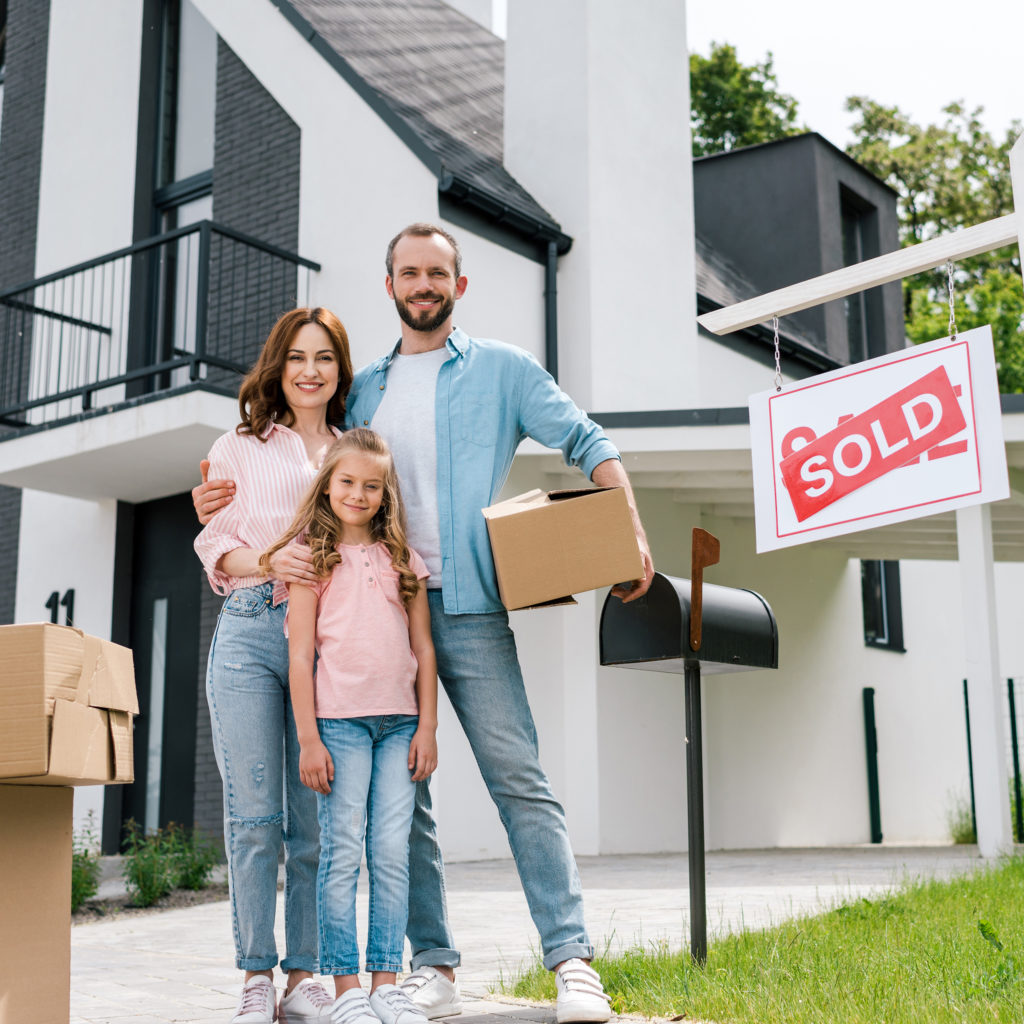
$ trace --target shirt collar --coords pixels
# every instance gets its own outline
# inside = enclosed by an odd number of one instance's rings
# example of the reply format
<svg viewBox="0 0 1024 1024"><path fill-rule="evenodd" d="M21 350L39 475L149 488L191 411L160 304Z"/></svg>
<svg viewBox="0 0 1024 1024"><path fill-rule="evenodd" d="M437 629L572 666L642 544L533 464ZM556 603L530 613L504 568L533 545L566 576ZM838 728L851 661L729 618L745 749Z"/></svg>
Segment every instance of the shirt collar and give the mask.
<svg viewBox="0 0 1024 1024"><path fill-rule="evenodd" d="M454 327L446 342L446 346L452 354L464 355L469 343L469 336L460 328ZM386 371L394 357L399 354L401 343L401 338L399 338L390 353L383 358L380 368Z"/></svg>

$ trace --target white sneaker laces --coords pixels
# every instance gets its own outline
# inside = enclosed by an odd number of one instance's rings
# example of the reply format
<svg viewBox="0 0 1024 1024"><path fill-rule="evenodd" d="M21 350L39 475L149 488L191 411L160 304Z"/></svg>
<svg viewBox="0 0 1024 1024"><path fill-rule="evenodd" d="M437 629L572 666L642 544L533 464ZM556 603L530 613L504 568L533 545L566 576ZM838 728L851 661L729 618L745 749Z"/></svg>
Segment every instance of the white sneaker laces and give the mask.
<svg viewBox="0 0 1024 1024"><path fill-rule="evenodd" d="M600 977L588 964L581 960L574 958L561 967L557 973L562 983L563 990L567 993L587 995L601 998L610 1003L610 997L604 992Z"/></svg>
<svg viewBox="0 0 1024 1024"><path fill-rule="evenodd" d="M310 981L301 983L300 984L303 993L308 1001L313 1005L318 1008L331 1004L335 1001L332 998L321 984Z"/></svg>
<svg viewBox="0 0 1024 1024"><path fill-rule="evenodd" d="M266 1011L268 1000L272 998L273 988L272 984L248 984L243 987L241 1002L237 1014L239 1016L251 1012Z"/></svg>

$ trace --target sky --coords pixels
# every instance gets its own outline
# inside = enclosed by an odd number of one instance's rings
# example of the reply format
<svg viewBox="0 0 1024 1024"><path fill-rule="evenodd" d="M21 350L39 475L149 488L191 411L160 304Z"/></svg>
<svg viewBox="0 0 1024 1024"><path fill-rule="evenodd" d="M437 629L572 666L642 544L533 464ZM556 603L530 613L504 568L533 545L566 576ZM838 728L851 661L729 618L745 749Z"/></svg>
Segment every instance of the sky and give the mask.
<svg viewBox="0 0 1024 1024"><path fill-rule="evenodd" d="M687 0L688 49L708 56L712 42L733 44L743 64L760 63L771 50L779 89L798 99L798 120L842 149L853 139L849 129L855 118L843 109L846 96L864 95L886 106L896 106L918 123L940 122L942 106L959 99L970 109L983 105L982 123L1000 141L1014 118L1024 121L1024 0L913 0L858 0L856 4L837 5L821 0Z"/></svg>

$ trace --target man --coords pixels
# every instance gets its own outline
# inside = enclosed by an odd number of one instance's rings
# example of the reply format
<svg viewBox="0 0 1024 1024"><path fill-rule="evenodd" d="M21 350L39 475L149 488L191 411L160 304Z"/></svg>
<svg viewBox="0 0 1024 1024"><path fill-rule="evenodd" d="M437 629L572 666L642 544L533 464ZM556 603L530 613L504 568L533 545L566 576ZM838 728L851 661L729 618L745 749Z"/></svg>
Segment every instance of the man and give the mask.
<svg viewBox="0 0 1024 1024"><path fill-rule="evenodd" d="M409 541L430 568L428 597L440 678L469 741L506 830L532 916L540 934L545 967L556 972L558 1023L607 1020L611 1013L598 976L588 964L594 953L584 926L581 886L562 810L539 763L536 735L512 634L498 592L482 508L490 505L504 482L519 442L526 436L558 449L598 485L624 487L643 560L644 578L612 591L625 601L645 594L655 571L630 485L614 446L526 351L505 343L472 338L453 326L454 305L467 289L457 240L435 224L413 224L399 233L388 246L386 289L401 319L401 340L389 354L357 373L348 401L348 426L368 426L382 434L393 450L408 514ZM401 986L430 1019L461 1012L461 1000L454 970L461 962L449 930L445 905L443 864L432 819L428 786L420 783L410 843L410 900L408 928L413 970ZM231 498L224 481L214 481L194 491L198 511L204 516Z"/></svg>

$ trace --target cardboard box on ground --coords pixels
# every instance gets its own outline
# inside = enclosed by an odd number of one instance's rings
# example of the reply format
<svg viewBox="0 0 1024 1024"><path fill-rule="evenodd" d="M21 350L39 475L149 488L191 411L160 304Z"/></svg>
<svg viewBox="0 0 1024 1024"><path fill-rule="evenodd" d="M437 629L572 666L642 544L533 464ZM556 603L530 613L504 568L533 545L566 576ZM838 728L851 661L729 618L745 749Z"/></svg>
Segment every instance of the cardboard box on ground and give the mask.
<svg viewBox="0 0 1024 1024"><path fill-rule="evenodd" d="M0 844L0 1024L67 1024L70 1014L70 918L73 792L69 786L133 782L133 717L138 711L131 651L68 627L40 623L0 627Z"/></svg>
<svg viewBox="0 0 1024 1024"><path fill-rule="evenodd" d="M623 487L549 491L533 490L484 509L501 598L507 610L573 602L572 594L642 578L643 564Z"/></svg>

